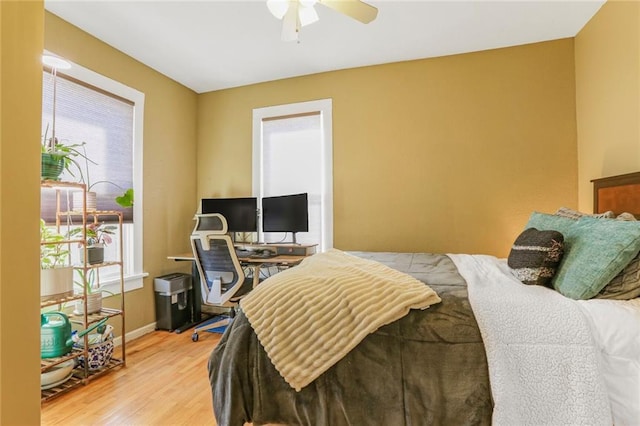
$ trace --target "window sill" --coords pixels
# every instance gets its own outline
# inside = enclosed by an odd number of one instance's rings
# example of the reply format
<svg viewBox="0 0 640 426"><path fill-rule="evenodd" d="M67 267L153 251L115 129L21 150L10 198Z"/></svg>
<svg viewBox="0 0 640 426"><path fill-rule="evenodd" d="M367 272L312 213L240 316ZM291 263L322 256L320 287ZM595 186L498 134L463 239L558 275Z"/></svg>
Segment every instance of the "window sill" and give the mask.
<svg viewBox="0 0 640 426"><path fill-rule="evenodd" d="M124 291L127 292L143 288L143 278L150 276L145 272L142 273L129 275L124 277ZM115 295L120 293L120 284L119 279L111 279L104 282L102 286L102 289L111 293Z"/></svg>

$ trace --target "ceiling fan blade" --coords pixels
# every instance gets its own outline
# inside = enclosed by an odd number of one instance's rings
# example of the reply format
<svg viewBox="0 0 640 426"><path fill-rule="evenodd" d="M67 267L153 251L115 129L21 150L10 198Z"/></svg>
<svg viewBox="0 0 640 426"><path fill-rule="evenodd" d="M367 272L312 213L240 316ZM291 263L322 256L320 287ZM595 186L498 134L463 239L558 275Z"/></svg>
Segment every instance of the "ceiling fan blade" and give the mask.
<svg viewBox="0 0 640 426"><path fill-rule="evenodd" d="M378 9L360 0L318 0L318 2L328 7L346 15L365 24L371 22L377 17Z"/></svg>
<svg viewBox="0 0 640 426"><path fill-rule="evenodd" d="M289 6L283 18L283 21L281 39L284 41L297 41L300 28L300 23L298 15L298 8L299 6L298 1L290 1Z"/></svg>
<svg viewBox="0 0 640 426"><path fill-rule="evenodd" d="M269 10L276 18L282 20L286 12L289 7L289 0L267 0L267 6Z"/></svg>
<svg viewBox="0 0 640 426"><path fill-rule="evenodd" d="M304 3L300 3L299 8L299 15L300 23L302 27L309 25L318 21L319 17L314 7L312 6L305 6Z"/></svg>

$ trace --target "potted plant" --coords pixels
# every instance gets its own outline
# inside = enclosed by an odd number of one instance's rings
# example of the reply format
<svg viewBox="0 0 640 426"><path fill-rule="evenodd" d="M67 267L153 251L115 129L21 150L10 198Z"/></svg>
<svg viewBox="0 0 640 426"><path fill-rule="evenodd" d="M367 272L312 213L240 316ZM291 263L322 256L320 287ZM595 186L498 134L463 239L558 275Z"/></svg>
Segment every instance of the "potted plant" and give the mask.
<svg viewBox="0 0 640 426"><path fill-rule="evenodd" d="M87 264L96 264L104 262L104 247L112 242L111 235L115 234L117 227L116 225L108 225L104 223L93 222L85 225L86 235L86 240ZM68 235L70 238L82 234L82 227L78 227L69 231ZM81 244L81 261L84 261L84 249Z"/></svg>
<svg viewBox="0 0 640 426"><path fill-rule="evenodd" d="M41 179L46 180L58 180L63 171L67 170L74 177L75 175L74 171L79 172L82 178L82 170L75 157L80 157L92 162L84 153L79 150L80 146L84 149L84 142L80 144L66 144L61 142L56 138L47 138L48 125L41 145Z"/></svg>
<svg viewBox="0 0 640 426"><path fill-rule="evenodd" d="M123 207L133 207L133 189L131 188L125 190L115 183L108 181L99 181L87 186L86 199L86 210L90 212L96 210L97 206L97 196L96 192L90 190L96 185L102 183L108 183L117 187L124 191L120 196L116 196L115 199L116 203ZM82 198L84 193L82 191L72 192L72 202L73 210L77 212L82 210Z"/></svg>
<svg viewBox="0 0 640 426"><path fill-rule="evenodd" d="M73 295L73 268L68 264L69 256L68 246L64 243L65 237L47 226L44 220L40 218L41 254L40 252L41 275L41 300L46 300L52 298L59 298Z"/></svg>
<svg viewBox="0 0 640 426"><path fill-rule="evenodd" d="M79 280L74 281L74 285L79 288L81 294L85 294L86 298L87 314L98 313L102 308L102 293L105 292L112 296L114 294L101 288L97 279L97 273L96 269L89 269L85 271L80 269L77 272L79 276ZM83 314L85 305L83 300L81 300L76 302L74 314L79 315Z"/></svg>

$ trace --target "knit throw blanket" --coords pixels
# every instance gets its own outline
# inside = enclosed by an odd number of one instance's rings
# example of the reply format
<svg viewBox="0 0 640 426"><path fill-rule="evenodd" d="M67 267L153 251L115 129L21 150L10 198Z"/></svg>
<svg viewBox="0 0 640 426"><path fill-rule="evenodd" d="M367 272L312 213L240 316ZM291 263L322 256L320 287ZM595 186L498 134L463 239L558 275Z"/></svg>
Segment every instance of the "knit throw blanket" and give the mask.
<svg viewBox="0 0 640 426"><path fill-rule="evenodd" d="M359 258L335 249L306 258L300 265L277 274L263 282L241 301L241 307L270 359L285 381L298 392L343 357L371 332L406 315L410 309L427 309L430 305L440 302L438 295L425 284L408 275L376 262Z"/></svg>
<svg viewBox="0 0 640 426"><path fill-rule="evenodd" d="M470 302L482 335L487 357L494 408L492 422L494 426L612 425L611 408L601 368L600 351L607 351L597 345L592 337L588 319L581 310L577 302L543 286L520 284L505 263L491 256L481 255L449 254L467 284Z"/></svg>

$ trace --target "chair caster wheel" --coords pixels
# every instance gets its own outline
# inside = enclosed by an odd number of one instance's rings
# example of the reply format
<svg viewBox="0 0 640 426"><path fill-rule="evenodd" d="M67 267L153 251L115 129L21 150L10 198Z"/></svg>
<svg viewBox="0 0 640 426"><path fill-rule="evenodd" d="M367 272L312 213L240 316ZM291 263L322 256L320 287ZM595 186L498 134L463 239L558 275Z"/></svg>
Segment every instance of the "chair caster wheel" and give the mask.
<svg viewBox="0 0 640 426"><path fill-rule="evenodd" d="M191 337L193 342L197 342L199 338L198 333L193 333Z"/></svg>

